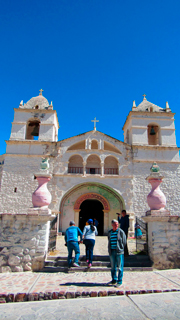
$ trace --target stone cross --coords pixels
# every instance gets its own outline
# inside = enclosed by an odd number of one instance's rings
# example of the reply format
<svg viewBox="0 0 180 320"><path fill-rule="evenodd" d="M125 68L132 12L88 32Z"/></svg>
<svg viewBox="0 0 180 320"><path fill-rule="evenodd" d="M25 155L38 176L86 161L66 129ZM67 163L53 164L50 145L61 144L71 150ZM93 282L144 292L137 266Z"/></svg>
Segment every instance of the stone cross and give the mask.
<svg viewBox="0 0 180 320"><path fill-rule="evenodd" d="M143 98L144 96L143 100L146 100L146 95L144 93Z"/></svg>
<svg viewBox="0 0 180 320"><path fill-rule="evenodd" d="M96 122L99 122L99 120L96 120L96 116L93 121L92 119L91 122L94 122L94 129L96 132Z"/></svg>
<svg viewBox="0 0 180 320"><path fill-rule="evenodd" d="M40 91L39 95L42 95L42 91L45 91L42 89L38 90Z"/></svg>

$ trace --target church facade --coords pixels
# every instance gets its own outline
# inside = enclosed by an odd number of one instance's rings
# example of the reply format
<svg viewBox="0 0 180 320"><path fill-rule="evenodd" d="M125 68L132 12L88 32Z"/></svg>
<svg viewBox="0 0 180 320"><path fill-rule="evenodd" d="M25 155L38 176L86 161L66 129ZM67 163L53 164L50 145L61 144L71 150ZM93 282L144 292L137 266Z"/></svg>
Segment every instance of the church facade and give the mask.
<svg viewBox="0 0 180 320"><path fill-rule="evenodd" d="M176 144L174 114L167 103L164 109L150 102L144 97L143 101L136 107L134 101L132 109L127 116L123 129L124 133L124 142L96 130L96 124L94 130L66 139L58 141L58 121L57 114L53 107L42 94L42 89L39 96L32 98L26 103L21 102L18 108L14 108L14 118L10 138L7 142L6 153L0 157L0 213L25 214L32 205L32 194L37 187L37 181L34 176L39 170L42 157L49 158L49 171L52 175L52 180L47 184L52 196L50 208L57 216L57 232L64 232L68 226L71 219L82 229L88 218L96 218L99 222L99 235L105 235L111 226L111 220L116 217L116 213L125 208L130 217L130 232L133 233L135 218L143 216L148 209L146 198L151 189L146 179L152 164L155 160L160 167L164 179L161 188L167 199L167 208L173 214L179 215L180 185L180 173L179 150Z"/></svg>

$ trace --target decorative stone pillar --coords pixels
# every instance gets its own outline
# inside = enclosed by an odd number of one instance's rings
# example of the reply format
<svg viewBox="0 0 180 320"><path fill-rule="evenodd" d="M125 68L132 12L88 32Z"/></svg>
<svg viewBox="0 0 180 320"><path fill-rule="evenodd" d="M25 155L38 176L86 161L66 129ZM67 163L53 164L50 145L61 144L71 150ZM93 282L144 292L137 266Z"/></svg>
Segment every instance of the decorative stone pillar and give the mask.
<svg viewBox="0 0 180 320"><path fill-rule="evenodd" d="M20 214L0 214L0 230L2 231L0 234L0 245L1 249L0 254L0 272L11 272L34 271L38 271L43 268L46 255L48 250L50 227L50 221L54 219L55 215L51 215L51 211L48 207L51 201L51 196L47 188L47 183L51 177L48 172L49 165L47 159L43 159L41 166L41 170L36 176L39 184L38 187L32 196L33 208L25 209L28 213Z"/></svg>
<svg viewBox="0 0 180 320"><path fill-rule="evenodd" d="M83 176L86 177L86 162L83 162Z"/></svg>
<svg viewBox="0 0 180 320"><path fill-rule="evenodd" d="M101 177L104 177L104 162L101 162Z"/></svg>
<svg viewBox="0 0 180 320"><path fill-rule="evenodd" d="M165 196L160 189L159 186L162 181L163 177L159 173L159 168L156 163L153 163L151 169L151 175L146 178L152 185L152 189L147 198L148 205L150 206L150 210L146 212L146 216L142 219L147 223L148 241L148 252L150 257L153 262L155 268L159 269L180 268L180 217L173 215L170 216L170 212L165 209L166 201Z"/></svg>
<svg viewBox="0 0 180 320"><path fill-rule="evenodd" d="M163 215L168 215L171 213L167 210L165 210L166 202L166 198L164 194L160 189L160 184L161 184L164 177L160 175L159 170L160 170L155 161L150 169L151 173L146 179L151 184L152 188L150 192L147 197L147 202L150 208L150 210L146 212L146 215L154 215L158 214L163 213Z"/></svg>
<svg viewBox="0 0 180 320"><path fill-rule="evenodd" d="M48 206L51 202L52 198L50 193L48 189L47 188L47 182L50 181L51 177L53 177L49 174L41 173L37 174L35 176L38 182L38 187L32 195L32 201L34 208L41 207L48 208Z"/></svg>

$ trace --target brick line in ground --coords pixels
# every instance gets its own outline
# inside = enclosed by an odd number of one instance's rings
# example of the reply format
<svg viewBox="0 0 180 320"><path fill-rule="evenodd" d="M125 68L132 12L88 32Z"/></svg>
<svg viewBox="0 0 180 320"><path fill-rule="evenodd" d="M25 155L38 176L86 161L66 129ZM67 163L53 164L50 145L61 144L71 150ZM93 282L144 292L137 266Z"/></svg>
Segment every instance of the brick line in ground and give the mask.
<svg viewBox="0 0 180 320"><path fill-rule="evenodd" d="M35 301L62 299L84 298L84 297L88 298L93 297L118 296L123 295L130 296L128 295L141 294L159 293L168 292L176 292L180 291L180 289L176 289L156 290L125 290L127 291L121 290L116 290L112 289L106 290L90 290L81 292L79 291L68 291L64 290L57 292L46 292L32 293L26 294L28 293L7 294L0 294L0 303L16 302Z"/></svg>

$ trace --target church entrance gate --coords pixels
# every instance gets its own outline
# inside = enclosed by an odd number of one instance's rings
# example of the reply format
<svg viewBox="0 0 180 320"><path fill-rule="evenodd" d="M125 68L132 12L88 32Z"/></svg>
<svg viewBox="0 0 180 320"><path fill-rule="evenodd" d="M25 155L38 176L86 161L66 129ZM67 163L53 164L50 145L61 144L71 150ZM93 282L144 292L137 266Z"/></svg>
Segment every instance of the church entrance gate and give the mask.
<svg viewBox="0 0 180 320"><path fill-rule="evenodd" d="M96 219L98 222L99 223L97 228L98 230L98 235L101 236L103 235L104 231L104 217L103 206L101 202L97 200L89 199L91 200L87 200L83 201L80 207L79 216L79 228L83 231L85 225L88 219L92 219L96 218Z"/></svg>
<svg viewBox="0 0 180 320"><path fill-rule="evenodd" d="M124 201L121 195L117 193L114 189L106 185L101 184L99 183L89 182L87 183L79 184L70 189L63 197L60 204L60 213L58 219L58 232L64 233L69 226L69 221L74 219L76 226L83 227L88 218L97 218L97 219L101 225L99 230L101 235L107 235L108 231L111 227L111 220L117 217L115 212L121 212L122 209L125 208ZM92 213L89 216L85 214L88 210L91 205L96 207L91 208ZM99 212L97 217L94 215L95 211ZM87 199L91 202L86 202ZM80 220L82 220L82 225L80 221Z"/></svg>

